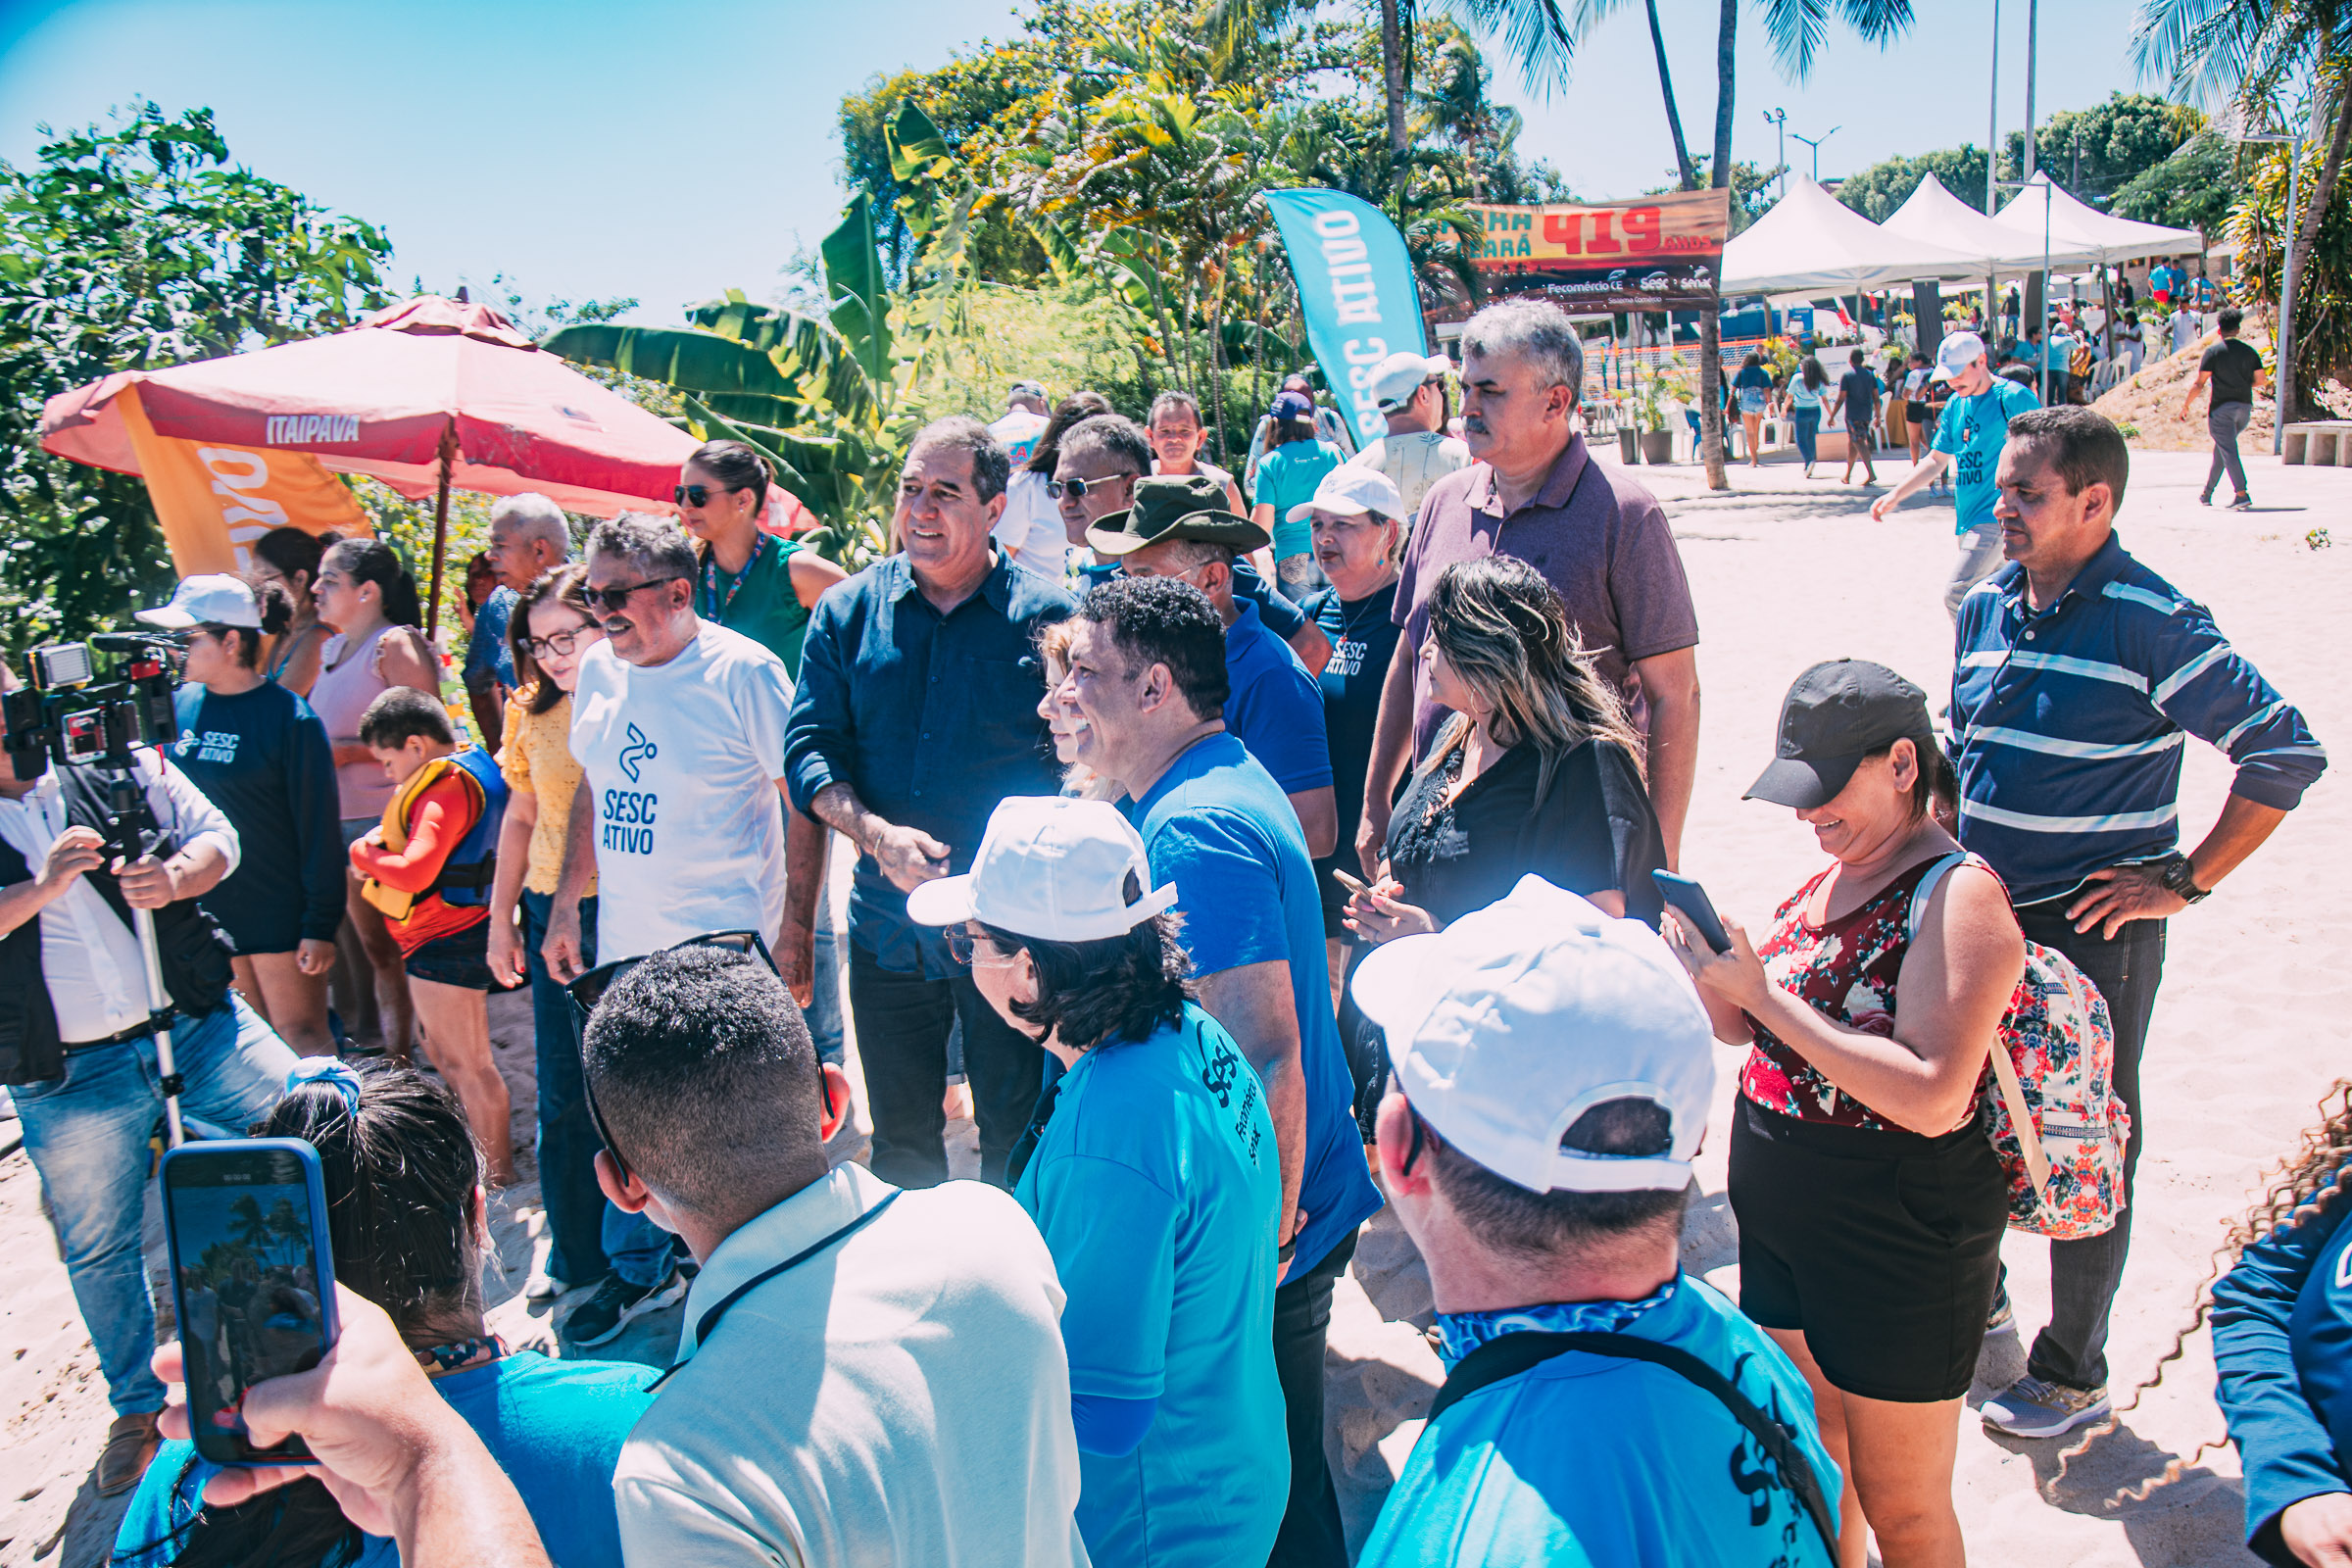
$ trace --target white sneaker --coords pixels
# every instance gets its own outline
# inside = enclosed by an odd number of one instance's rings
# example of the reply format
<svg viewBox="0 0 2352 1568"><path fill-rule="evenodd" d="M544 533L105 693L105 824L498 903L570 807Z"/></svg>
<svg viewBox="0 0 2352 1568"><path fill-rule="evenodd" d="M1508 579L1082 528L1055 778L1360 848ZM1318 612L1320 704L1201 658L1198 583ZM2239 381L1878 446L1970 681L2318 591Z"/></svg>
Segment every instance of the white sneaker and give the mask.
<svg viewBox="0 0 2352 1568"><path fill-rule="evenodd" d="M551 1300L565 1294L573 1288L570 1283L542 1270L535 1270L528 1276L523 1289L523 1297L529 1300Z"/></svg>

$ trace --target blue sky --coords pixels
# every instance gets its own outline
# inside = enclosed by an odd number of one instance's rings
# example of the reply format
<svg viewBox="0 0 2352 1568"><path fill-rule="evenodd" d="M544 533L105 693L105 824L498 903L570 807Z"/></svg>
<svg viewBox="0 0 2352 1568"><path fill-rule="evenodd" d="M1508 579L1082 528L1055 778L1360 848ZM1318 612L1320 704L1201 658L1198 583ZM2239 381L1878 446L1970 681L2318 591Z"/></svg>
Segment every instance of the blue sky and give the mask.
<svg viewBox="0 0 2352 1568"><path fill-rule="evenodd" d="M764 297L799 244L813 245L839 215L835 107L873 74L938 64L961 44L1017 31L1018 0L897 0L883 7L815 0L706 0L692 9L592 0L0 0L0 157L23 162L39 144L35 124L77 125L141 93L172 109L210 105L241 162L328 205L387 226L397 248L397 277L445 288L505 272L531 299L637 296L637 320L676 321L680 306L733 285ZM1784 84L1750 21L1742 36L1735 156L1772 163L1776 136L1761 111L1786 105L1791 130L1824 134L1823 174L1986 135L1991 0L1915 0L1920 22L1886 53L1836 34L1804 87ZM1586 40L1572 84L1544 100L1498 68L1497 92L1529 113L1521 147L1557 165L1581 195L1626 195L1667 179L1673 161L1642 7L1629 3ZM2132 0L2052 0L2042 6L2037 111L2080 108L2136 84L2126 58ZM1680 103L1696 155L1712 136L1714 0L1659 0ZM2002 126L2023 122L2025 0L2003 0ZM1810 155L1791 140L1791 164L1807 169Z"/></svg>

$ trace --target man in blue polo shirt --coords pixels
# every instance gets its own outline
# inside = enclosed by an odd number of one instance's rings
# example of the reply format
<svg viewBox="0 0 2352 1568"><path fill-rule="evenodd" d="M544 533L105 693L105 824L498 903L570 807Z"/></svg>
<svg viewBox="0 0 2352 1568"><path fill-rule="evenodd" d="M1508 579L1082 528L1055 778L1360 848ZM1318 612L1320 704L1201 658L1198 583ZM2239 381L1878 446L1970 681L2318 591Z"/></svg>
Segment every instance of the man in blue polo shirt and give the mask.
<svg viewBox="0 0 2352 1568"><path fill-rule="evenodd" d="M1225 626L1225 655L1229 691L1222 710L1226 727L1273 777L1291 802L1312 856L1331 856L1338 840L1336 794L1319 686L1298 656L1265 626L1257 605L1235 594L1238 558L1267 544L1265 529L1224 508L1221 487L1205 475L1152 476L1137 482L1134 504L1127 512L1106 516L1087 530L1088 545L1101 557L1118 562L1125 575L1172 577L1189 582L1207 596Z"/></svg>
<svg viewBox="0 0 2352 1568"><path fill-rule="evenodd" d="M2132 1217L2128 1192L2143 1140L2139 1068L2164 961L2167 919L2201 900L2269 837L2327 764L2304 720L2223 637L2208 612L2125 553L2113 530L2130 470L2127 444L2114 423L2082 407L2030 411L2013 421L1999 462L1997 513L2009 564L1969 593L1961 606L1947 745L1960 781L1958 838L2007 884L2026 937L2068 955L2100 989L2116 1031L2114 1088L2132 1113L2122 1215L2105 1235L2051 1244L2052 1317L2029 1353L2028 1375L1983 1407L1986 1426L2017 1437L2054 1437L2105 1415L2107 1318L2125 1262ZM2179 852L2179 790L2187 736L2213 743L2237 765L2220 819L2188 855Z"/></svg>
<svg viewBox="0 0 2352 1568"><path fill-rule="evenodd" d="M1948 613L1957 617L1962 597L2000 564L2002 529L1993 516L1995 469L2014 416L2041 405L2031 389L1992 373L1984 340L1972 331L1944 335L1938 347L1936 377L1949 382L1951 393L1936 429L1928 458L1891 492L1872 506L1873 520L1884 520L1896 506L1946 474L1952 474L1959 552L1943 595Z"/></svg>
<svg viewBox="0 0 2352 1568"><path fill-rule="evenodd" d="M1345 1566L1347 1551L1324 1449L1323 1364L1333 1284L1353 1253L1357 1227L1380 1206L1352 1113L1353 1088L1333 1013L1318 893L1304 843L1279 785L1225 727L1223 629L1215 609L1194 586L1168 578L1121 578L1089 591L1072 621L1068 675L1048 699L1066 708L1080 730L1078 763L1124 787L1156 882L1174 882L1203 1008L1232 1036L1263 1084L1277 1141L1283 1193L1273 1328L1276 1368L1284 1393L1292 1473L1288 1506L1272 1562Z"/></svg>

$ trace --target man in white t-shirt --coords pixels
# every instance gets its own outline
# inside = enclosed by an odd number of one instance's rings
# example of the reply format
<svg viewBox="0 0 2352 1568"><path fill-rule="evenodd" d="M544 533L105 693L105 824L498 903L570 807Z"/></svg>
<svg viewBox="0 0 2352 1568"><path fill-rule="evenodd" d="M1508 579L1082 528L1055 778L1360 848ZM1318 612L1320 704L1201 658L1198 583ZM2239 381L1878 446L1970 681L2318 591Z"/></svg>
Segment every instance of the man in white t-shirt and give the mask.
<svg viewBox="0 0 2352 1568"><path fill-rule="evenodd" d="M1453 368L1446 357L1400 353L1389 355L1375 367L1369 387L1387 419L1387 435L1365 446L1349 462L1385 472L1401 494L1408 532L1428 489L1438 480L1470 465L1472 459L1466 442L1444 433L1447 417L1446 374Z"/></svg>
<svg viewBox="0 0 2352 1568"><path fill-rule="evenodd" d="M600 890L597 963L634 957L707 933L754 929L789 968L803 945L783 937L787 873L782 759L794 685L780 661L760 643L696 615L691 604L696 560L687 534L669 519L626 514L599 526L588 548L586 588L608 639L584 656L575 687L570 743L594 809L574 813L575 839L588 838ZM559 966L551 951L550 966L560 980L576 961Z"/></svg>
<svg viewBox="0 0 2352 1568"><path fill-rule="evenodd" d="M654 955L612 984L585 1032L582 1069L609 1147L597 1156L599 1181L611 1200L678 1233L702 1265L687 1301L675 1369L630 1434L612 1477L623 1554L629 1562L825 1568L1076 1568L1088 1561L1074 1519L1081 1485L1068 1364L1058 1323L1066 1298L1039 1230L1011 1195L975 1181L902 1191L855 1162L829 1170L824 1146L848 1113L852 1090L840 1066L820 1064L800 1014L775 977L754 957L705 946Z"/></svg>

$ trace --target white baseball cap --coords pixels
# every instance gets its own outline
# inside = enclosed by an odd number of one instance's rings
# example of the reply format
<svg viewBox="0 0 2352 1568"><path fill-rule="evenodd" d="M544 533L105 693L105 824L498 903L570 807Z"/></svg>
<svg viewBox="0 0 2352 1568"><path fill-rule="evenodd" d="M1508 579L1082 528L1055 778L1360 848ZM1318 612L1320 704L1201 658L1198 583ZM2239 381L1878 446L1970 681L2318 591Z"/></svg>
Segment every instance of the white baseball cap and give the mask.
<svg viewBox="0 0 2352 1568"><path fill-rule="evenodd" d="M1947 334L1941 338L1937 349L1935 378L1949 379L1964 371L1977 360L1986 358L1987 350L1983 338L1973 331L1960 331Z"/></svg>
<svg viewBox="0 0 2352 1568"><path fill-rule="evenodd" d="M134 618L145 623L172 630L182 630L205 623L259 630L262 624L261 612L252 589L238 577L225 574L198 574L182 578L170 602L164 607L134 612Z"/></svg>
<svg viewBox="0 0 2352 1568"><path fill-rule="evenodd" d="M1018 796L1004 799L993 811L970 873L919 884L907 897L908 917L919 926L947 927L975 918L1004 931L1048 941L1080 942L1115 938L1173 906L1178 895L1174 883L1153 890L1144 843L1124 814L1108 802Z"/></svg>
<svg viewBox="0 0 2352 1568"><path fill-rule="evenodd" d="M1367 386L1383 413L1396 413L1405 408L1417 391L1430 377L1445 374L1453 368L1450 361L1443 356L1426 357L1408 352L1390 354L1377 364Z"/></svg>
<svg viewBox="0 0 2352 1568"><path fill-rule="evenodd" d="M1711 1028L1691 982L1659 935L1639 920L1609 917L1590 902L1530 873L1502 901L1459 918L1442 932L1396 939L1371 951L1350 982L1360 1009L1383 1028L1399 1087L1416 1111L1448 1145L1494 1173L1537 1193L1680 1190L1688 1184L1707 1120L1714 1081ZM1654 1156L1598 1154L1561 1147L1570 1127L1594 1106L1625 1099L1652 1101L1669 1114L1669 1150Z"/></svg>
<svg viewBox="0 0 2352 1568"><path fill-rule="evenodd" d="M1403 516L1403 502L1397 486L1383 470L1350 461L1339 465L1325 473L1311 499L1292 506L1285 520L1292 522L1305 521L1317 510L1345 515L1360 515L1372 512L1393 519Z"/></svg>

